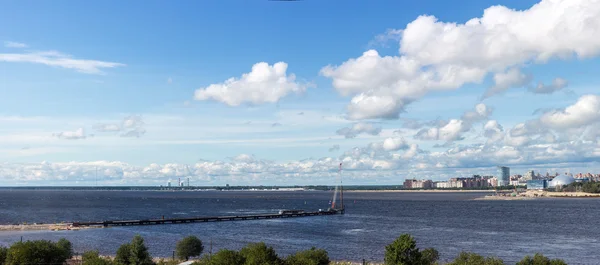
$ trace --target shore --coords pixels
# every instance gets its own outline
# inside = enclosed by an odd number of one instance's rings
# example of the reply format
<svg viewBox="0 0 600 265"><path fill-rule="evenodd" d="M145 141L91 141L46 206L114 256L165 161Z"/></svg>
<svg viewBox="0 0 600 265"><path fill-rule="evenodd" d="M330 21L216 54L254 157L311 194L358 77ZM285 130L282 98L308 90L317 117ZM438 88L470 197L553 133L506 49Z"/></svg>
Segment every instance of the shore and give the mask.
<svg viewBox="0 0 600 265"><path fill-rule="evenodd" d="M99 227L73 227L68 222L63 224L30 224L8 225L0 225L0 232L5 231L38 231L43 230L50 231L73 230L73 231L85 229L97 228Z"/></svg>
<svg viewBox="0 0 600 265"><path fill-rule="evenodd" d="M351 190L344 190L344 192L389 192L410 193L432 193L436 192L445 193L453 193L451 192L459 193L457 192L463 193L467 192L472 193L491 193L495 191L493 190L452 190L438 189L416 190L353 190L349 189Z"/></svg>
<svg viewBox="0 0 600 265"><path fill-rule="evenodd" d="M548 198L600 198L600 194L596 193L574 192L556 192L536 190L529 190L522 193L517 194L513 196L507 193L506 196L490 195L474 199L475 200L526 200Z"/></svg>

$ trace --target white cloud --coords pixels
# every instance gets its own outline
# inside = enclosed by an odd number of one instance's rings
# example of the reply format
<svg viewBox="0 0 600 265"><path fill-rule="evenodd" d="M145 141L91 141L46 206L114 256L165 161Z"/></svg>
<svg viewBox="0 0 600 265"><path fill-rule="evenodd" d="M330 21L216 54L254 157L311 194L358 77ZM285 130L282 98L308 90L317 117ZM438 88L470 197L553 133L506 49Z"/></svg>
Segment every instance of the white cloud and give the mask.
<svg viewBox="0 0 600 265"><path fill-rule="evenodd" d="M508 74L517 73L517 69L528 63L544 63L553 58L564 59L575 57L582 59L597 56L600 52L600 39L595 37L600 34L600 6L595 1L585 0L544 0L528 9L522 11L512 10L503 6L493 6L486 9L481 18L474 18L463 24L439 21L434 16L421 16L407 25L402 31L402 37L398 56L381 56L374 50L367 51L357 58L350 59L338 66L326 66L321 70L321 74L332 79L333 86L340 94L354 96L348 107L348 116L353 119L396 118L406 105L422 97L431 91L452 90L459 88L468 83L481 83L488 74L495 74L499 77L508 70ZM520 74L515 77L499 83L497 88L501 90L507 86L525 82Z"/></svg>
<svg viewBox="0 0 600 265"><path fill-rule="evenodd" d="M500 94L511 88L523 87L530 83L532 79L532 76L522 73L519 69L515 68L511 68L505 72L497 73L493 77L495 85L487 90L483 96L484 99L492 96L498 94Z"/></svg>
<svg viewBox="0 0 600 265"><path fill-rule="evenodd" d="M380 134L382 130L382 128L371 123L356 123L349 127L345 127L338 130L336 132L337 135L341 135L345 137L346 138L354 138L359 135L362 134L366 134L375 136Z"/></svg>
<svg viewBox="0 0 600 265"><path fill-rule="evenodd" d="M553 84L547 85L546 85L541 82L535 87L530 88L529 90L534 93L539 94L551 94L564 88L568 86L568 84L567 80L560 78L555 78L552 83Z"/></svg>
<svg viewBox="0 0 600 265"><path fill-rule="evenodd" d="M174 81L173 80L170 76L167 80L167 83L170 84Z"/></svg>
<svg viewBox="0 0 600 265"><path fill-rule="evenodd" d="M369 41L369 46L375 46L380 45L387 46L388 41L393 41L397 42L401 40L403 30L399 29L387 29L385 33L377 35L370 43Z"/></svg>
<svg viewBox="0 0 600 265"><path fill-rule="evenodd" d="M43 52L15 53L10 53L0 54L0 61L9 62L34 63L63 68L72 69L82 73L93 74L101 74L103 73L101 69L106 68L114 68L126 65L120 63L100 61L95 60L79 59L73 58L72 56L54 51L45 51Z"/></svg>
<svg viewBox="0 0 600 265"><path fill-rule="evenodd" d="M415 139L424 140L442 140L448 142L450 142L464 139L463 134L470 131L474 124L488 119L492 112L492 108L489 107L482 103L476 105L474 110L467 111L462 115L461 119L451 119L447 121L439 120L437 126L434 127L422 129L415 134Z"/></svg>
<svg viewBox="0 0 600 265"><path fill-rule="evenodd" d="M100 132L116 132L121 131L121 127L119 125L115 124L97 124L93 126L93 128L94 130Z"/></svg>
<svg viewBox="0 0 600 265"><path fill-rule="evenodd" d="M575 128L596 123L600 121L600 96L596 95L584 95L573 105L567 107L561 110L557 110L545 113L539 118L542 124L551 128L558 129Z"/></svg>
<svg viewBox="0 0 600 265"><path fill-rule="evenodd" d="M126 117L122 120L120 124L114 123L102 123L94 125L92 128L98 132L123 132L119 135L122 137L132 137L139 138L147 132L144 127L145 123L140 115L132 115Z"/></svg>
<svg viewBox="0 0 600 265"><path fill-rule="evenodd" d="M73 131L65 131L53 134L53 136L57 137L57 138L70 140L85 139L86 137L85 133L83 128L78 128L77 130Z"/></svg>
<svg viewBox="0 0 600 265"><path fill-rule="evenodd" d="M395 138L389 138L385 139L382 146L384 150L389 151L395 151L408 148L409 147L408 143L403 139L405 138L397 137Z"/></svg>
<svg viewBox="0 0 600 265"><path fill-rule="evenodd" d="M222 83L209 85L208 87L196 89L194 99L199 101L212 100L221 102L231 106L238 106L245 103L253 104L276 103L282 98L292 93L302 93L311 85L303 83L297 82L295 75L286 73L288 65L284 62L278 62L271 66L263 61L254 65L251 72L243 74L240 78L231 78Z"/></svg>
<svg viewBox="0 0 600 265"><path fill-rule="evenodd" d="M488 143L495 143L504 139L504 130L502 126L495 120L489 120L484 126L484 136L488 139Z"/></svg>
<svg viewBox="0 0 600 265"><path fill-rule="evenodd" d="M329 152L339 151L340 149L340 145L336 144L334 145L333 146L329 148Z"/></svg>
<svg viewBox="0 0 600 265"><path fill-rule="evenodd" d="M26 48L29 46L23 43L9 41L5 41L4 44L5 47L10 48Z"/></svg>

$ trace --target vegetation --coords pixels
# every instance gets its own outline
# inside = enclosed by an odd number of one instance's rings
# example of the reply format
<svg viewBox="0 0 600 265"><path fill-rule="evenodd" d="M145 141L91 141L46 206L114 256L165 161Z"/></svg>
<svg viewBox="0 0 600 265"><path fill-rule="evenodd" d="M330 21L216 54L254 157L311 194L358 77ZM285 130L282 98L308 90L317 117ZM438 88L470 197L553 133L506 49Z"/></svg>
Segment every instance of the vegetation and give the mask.
<svg viewBox="0 0 600 265"><path fill-rule="evenodd" d="M301 251L287 257L285 261L286 265L326 265L330 264L330 262L327 251L313 247L309 250Z"/></svg>
<svg viewBox="0 0 600 265"><path fill-rule="evenodd" d="M4 265L6 258L8 250L7 248L0 246L0 265Z"/></svg>
<svg viewBox="0 0 600 265"><path fill-rule="evenodd" d="M82 258L82 265L113 265L113 263L111 260L100 257L98 251L87 251L83 253Z"/></svg>
<svg viewBox="0 0 600 265"><path fill-rule="evenodd" d="M386 247L385 258L385 265L424 265L435 264L439 257L438 252L434 249L428 249L421 252L416 246L416 240L411 236L407 234L403 234L398 238Z"/></svg>
<svg viewBox="0 0 600 265"><path fill-rule="evenodd" d="M193 264L194 265L220 265L237 264L241 264L239 265L245 264L246 259L239 252L231 250L223 249L214 254L210 257L206 256L200 261Z"/></svg>
<svg viewBox="0 0 600 265"><path fill-rule="evenodd" d="M6 257L4 261L4 265L38 264L62 264L72 256L72 250L68 241L61 239L60 244L46 240L29 241L16 243L11 246L6 253Z"/></svg>
<svg viewBox="0 0 600 265"><path fill-rule="evenodd" d="M498 258L492 257L484 257L480 255L473 253L465 252L461 252L452 262L447 265L504 265L504 264L503 260Z"/></svg>
<svg viewBox="0 0 600 265"><path fill-rule="evenodd" d="M587 182L583 183L579 182L569 184L561 189L562 191L573 192L579 191L589 193L600 193L600 182Z"/></svg>
<svg viewBox="0 0 600 265"><path fill-rule="evenodd" d="M176 253L178 258L184 260L189 260L189 257L195 257L200 256L204 248L201 240L194 236L188 236L177 243L176 249Z"/></svg>
<svg viewBox="0 0 600 265"><path fill-rule="evenodd" d="M533 257L529 256L527 256L517 263L517 265L566 265L566 263L562 260L558 259L554 259L550 260L550 259L542 255L543 254L536 253Z"/></svg>
<svg viewBox="0 0 600 265"><path fill-rule="evenodd" d="M120 246L117 251L116 254L114 261L116 264L121 265L125 265L129 264L130 256L130 245L127 243L125 243Z"/></svg>
<svg viewBox="0 0 600 265"><path fill-rule="evenodd" d="M82 256L82 265L175 265L191 257L200 257L193 265L343 265L356 263L338 262L331 262L326 250L314 248L298 252L288 256L284 259L278 256L274 249L262 242L248 244L239 251L222 249L214 254L200 256L203 251L202 241L196 237L187 237L178 242L176 252L180 260L161 260L155 263L150 255L142 237L137 234L131 242L121 245L118 250L114 259L100 256L98 251L85 251ZM43 240L20 242L15 243L8 248L0 247L0 265L42 264L53 265L62 265L74 255L72 245L67 239L62 239L57 242ZM439 254L437 250L430 248L420 250L415 239L407 234L403 234L385 248L385 265L429 265L438 264ZM503 260L495 257L485 257L475 253L462 252L447 265L504 265ZM515 265L566 265L565 261L558 259L550 259L538 253L533 256L527 256Z"/></svg>
<svg viewBox="0 0 600 265"><path fill-rule="evenodd" d="M277 255L275 251L272 247L267 246L263 241L259 243L251 243L246 246L240 250L240 254L245 258L245 265L276 265L284 263Z"/></svg>

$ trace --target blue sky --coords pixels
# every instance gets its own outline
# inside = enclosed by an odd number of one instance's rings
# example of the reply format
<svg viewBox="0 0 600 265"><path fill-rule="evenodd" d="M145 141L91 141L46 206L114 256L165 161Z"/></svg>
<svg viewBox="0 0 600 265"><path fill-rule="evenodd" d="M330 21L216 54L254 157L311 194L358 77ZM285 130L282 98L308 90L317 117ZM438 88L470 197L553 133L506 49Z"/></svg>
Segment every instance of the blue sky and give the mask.
<svg viewBox="0 0 600 265"><path fill-rule="evenodd" d="M100 166L104 185L157 185L178 177L191 177L200 185L231 183L290 184L330 183L335 164L343 160L351 184L395 184L410 176L443 179L454 176L493 172L496 164L513 166L515 174L530 168L542 171L598 171L593 161L598 157L596 131L600 118L597 102L599 78L593 72L599 65L600 43L594 39L600 10L591 0L561 1L421 1L409 4L396 1L305 1L291 2L255 1L180 1L174 4L161 1L105 1L93 3L70 1L1 1L0 15L0 91L0 185L85 185Z"/></svg>

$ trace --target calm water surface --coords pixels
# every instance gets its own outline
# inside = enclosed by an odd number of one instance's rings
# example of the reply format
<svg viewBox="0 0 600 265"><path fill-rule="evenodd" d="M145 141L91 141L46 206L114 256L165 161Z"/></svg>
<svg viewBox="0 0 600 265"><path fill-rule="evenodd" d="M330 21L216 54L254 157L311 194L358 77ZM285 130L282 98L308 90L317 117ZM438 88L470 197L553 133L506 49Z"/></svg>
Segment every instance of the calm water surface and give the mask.
<svg viewBox="0 0 600 265"><path fill-rule="evenodd" d="M186 235L196 235L204 241L207 251L212 240L213 251L223 248L239 249L249 242L264 241L285 255L314 246L326 249L332 258L338 260L361 260L382 261L385 246L402 233L409 233L416 237L420 248L435 247L440 253L443 260L449 260L462 250L497 256L508 262L515 262L526 255L540 252L548 256L565 259L569 264L599 264L600 234L597 223L600 218L600 199L552 199L517 201L476 201L471 199L484 195L475 193L347 193L345 195L347 210L346 215L284 219L149 226L119 227L81 231L68 231L0 232L0 245L8 245L21 239L57 239L64 237L72 241L77 252L98 248L103 254L114 254L119 245L128 241L136 234L143 235L153 256L169 257L177 241ZM315 210L327 207L332 194L328 192L216 192L98 191L16 191L2 190L0 194L0 224L73 221L94 221L118 219L138 219L218 215L272 213L282 209L298 209Z"/></svg>

